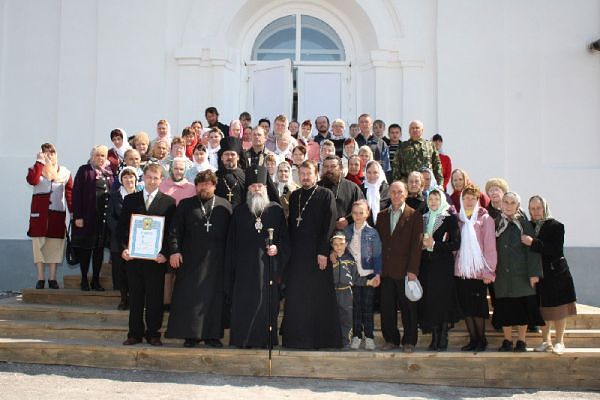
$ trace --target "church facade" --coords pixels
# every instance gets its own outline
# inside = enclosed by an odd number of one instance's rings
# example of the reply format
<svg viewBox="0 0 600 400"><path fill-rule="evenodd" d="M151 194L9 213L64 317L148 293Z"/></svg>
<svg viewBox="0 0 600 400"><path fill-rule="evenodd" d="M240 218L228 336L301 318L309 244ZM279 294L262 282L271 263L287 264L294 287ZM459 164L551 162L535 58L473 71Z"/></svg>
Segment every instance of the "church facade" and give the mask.
<svg viewBox="0 0 600 400"><path fill-rule="evenodd" d="M205 0L30 0L0 0L0 118L3 214L0 249L11 256L2 260L0 274L15 274L15 282L34 274L26 233L31 189L23 179L43 141L56 144L60 162L73 171L86 160L93 144L110 144L109 131L119 126L131 134L143 130L153 135L156 120L169 119L174 136L195 119L204 120L204 108L215 105L224 124L249 110L254 121L282 113L300 121L324 114L351 123L362 113L402 126L406 139L409 120L423 120L426 138L440 132L455 167L465 168L481 187L489 177L503 176L525 201L535 193L547 197L555 216L567 225L566 241L582 294L585 290L584 271L591 271L600 253L600 242L587 205L599 197L600 159L600 53L587 50L588 44L600 38L600 0L555 1L379 0L228 0L214 3ZM14 264L23 264L16 273Z"/></svg>

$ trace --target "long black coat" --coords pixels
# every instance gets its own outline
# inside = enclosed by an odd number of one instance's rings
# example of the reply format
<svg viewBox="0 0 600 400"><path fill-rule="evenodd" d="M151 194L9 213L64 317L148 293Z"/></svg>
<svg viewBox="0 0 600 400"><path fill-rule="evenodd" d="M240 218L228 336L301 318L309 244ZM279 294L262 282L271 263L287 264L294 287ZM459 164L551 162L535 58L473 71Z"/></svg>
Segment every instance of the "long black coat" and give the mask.
<svg viewBox="0 0 600 400"><path fill-rule="evenodd" d="M545 222L541 228L538 237L534 239L530 249L542 255L542 264L544 276L538 285L538 289L542 307L552 307L570 303L576 301L576 295L572 276L569 270L565 272L558 274L551 269L551 263L558 261L564 254L563 246L564 244L564 225L556 220L552 219Z"/></svg>

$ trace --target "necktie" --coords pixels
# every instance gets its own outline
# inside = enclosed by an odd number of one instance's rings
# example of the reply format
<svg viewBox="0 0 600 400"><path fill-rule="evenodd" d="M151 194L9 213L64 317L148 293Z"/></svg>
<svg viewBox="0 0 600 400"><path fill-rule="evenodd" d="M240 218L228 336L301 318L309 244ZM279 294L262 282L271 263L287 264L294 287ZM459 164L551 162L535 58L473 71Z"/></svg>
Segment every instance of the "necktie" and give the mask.
<svg viewBox="0 0 600 400"><path fill-rule="evenodd" d="M145 206L146 204L146 210L148 210L151 204L153 199L153 195L151 194L149 194L146 201Z"/></svg>

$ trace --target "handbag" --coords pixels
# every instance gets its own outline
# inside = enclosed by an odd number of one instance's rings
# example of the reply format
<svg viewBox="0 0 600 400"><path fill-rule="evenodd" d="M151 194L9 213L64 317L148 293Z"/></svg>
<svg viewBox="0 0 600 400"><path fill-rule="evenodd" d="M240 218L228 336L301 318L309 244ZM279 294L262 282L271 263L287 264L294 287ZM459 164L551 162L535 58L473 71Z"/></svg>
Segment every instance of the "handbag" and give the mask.
<svg viewBox="0 0 600 400"><path fill-rule="evenodd" d="M550 262L549 266L550 271L554 274L559 275L557 274L562 274L570 270L566 259L564 256Z"/></svg>
<svg viewBox="0 0 600 400"><path fill-rule="evenodd" d="M70 221L67 231L66 238L66 260L69 266L74 266L79 264L79 256L76 248L72 244L71 235L72 221Z"/></svg>
<svg viewBox="0 0 600 400"><path fill-rule="evenodd" d="M412 302L416 302L416 301L420 300L423 294L423 290L421 285L418 279L412 280L412 281L408 279L408 275L405 278L405 294L408 299Z"/></svg>

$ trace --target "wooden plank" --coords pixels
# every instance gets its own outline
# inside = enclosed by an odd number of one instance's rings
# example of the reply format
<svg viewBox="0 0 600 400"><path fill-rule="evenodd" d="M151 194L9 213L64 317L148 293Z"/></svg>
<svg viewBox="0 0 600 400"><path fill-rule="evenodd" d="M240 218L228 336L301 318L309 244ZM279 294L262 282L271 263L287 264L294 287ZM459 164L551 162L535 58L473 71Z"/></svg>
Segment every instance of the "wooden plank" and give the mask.
<svg viewBox="0 0 600 400"><path fill-rule="evenodd" d="M72 289L43 290L29 289L22 289L22 295L23 301L27 303L50 304L94 305L112 305L116 307L120 300L120 293L108 290L103 292L93 291L86 292Z"/></svg>
<svg viewBox="0 0 600 400"><path fill-rule="evenodd" d="M80 275L63 275L63 288L68 289L80 289L80 285L81 279ZM113 290L112 276L108 276L100 275L100 282L101 286L108 290ZM91 282L91 275L89 279Z"/></svg>

